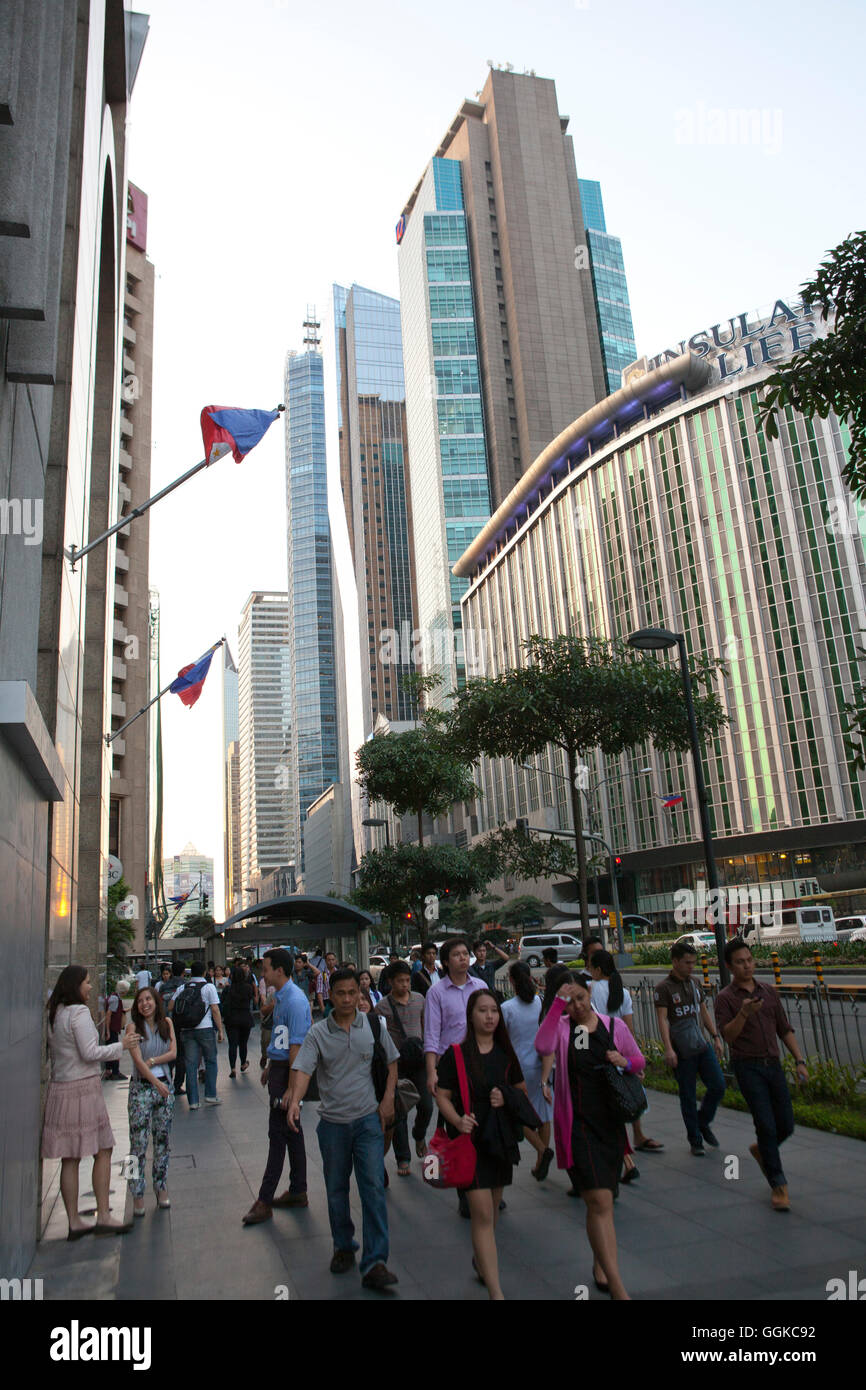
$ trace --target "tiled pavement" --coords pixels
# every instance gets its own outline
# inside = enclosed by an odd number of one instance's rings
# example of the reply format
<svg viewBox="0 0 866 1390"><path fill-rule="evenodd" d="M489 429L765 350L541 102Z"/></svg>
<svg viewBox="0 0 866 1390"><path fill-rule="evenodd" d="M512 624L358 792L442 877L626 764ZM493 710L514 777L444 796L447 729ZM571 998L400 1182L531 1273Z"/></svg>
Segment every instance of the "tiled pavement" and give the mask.
<svg viewBox="0 0 866 1390"><path fill-rule="evenodd" d="M663 1155L639 1155L640 1180L622 1189L615 1211L621 1270L632 1297L645 1300L825 1300L827 1279L866 1272L866 1147L859 1141L800 1128L783 1148L793 1210L785 1216L772 1211L766 1185L747 1149L755 1137L749 1115L722 1110L714 1126L722 1147L697 1160L688 1152L676 1098L653 1093L645 1129L667 1145ZM222 1047L218 1091L224 1104L190 1113L184 1098L177 1101L169 1182L172 1210L160 1213L148 1188L148 1213L127 1236L65 1242L66 1224L55 1177L46 1194L47 1226L29 1275L43 1278L45 1299L142 1299L273 1300L281 1285L291 1300L382 1298L361 1289L358 1271L332 1276L328 1268L332 1250L315 1126L316 1105L304 1106L311 1202L309 1209L276 1211L271 1223L244 1229L240 1219L257 1195L267 1152L267 1107L255 1059L248 1074L231 1082ZM589 1284L590 1298L596 1299L581 1202L567 1197L568 1179L553 1167L547 1181L539 1186L528 1173L534 1155L527 1145L498 1228L502 1282L507 1299L572 1300L577 1285ZM427 1189L416 1160L411 1178L398 1179L391 1154L388 1203L391 1239L390 1266L400 1279L390 1297L414 1300L486 1300L485 1291L472 1276L469 1223L457 1215L455 1194ZM114 1212L132 1211L118 1170L127 1142L125 1083L104 1083L117 1142L113 1172ZM81 1209L88 1208L89 1164L82 1163ZM724 1177L727 1155L739 1158L739 1178ZM360 1232L360 1203L353 1197L353 1217Z"/></svg>

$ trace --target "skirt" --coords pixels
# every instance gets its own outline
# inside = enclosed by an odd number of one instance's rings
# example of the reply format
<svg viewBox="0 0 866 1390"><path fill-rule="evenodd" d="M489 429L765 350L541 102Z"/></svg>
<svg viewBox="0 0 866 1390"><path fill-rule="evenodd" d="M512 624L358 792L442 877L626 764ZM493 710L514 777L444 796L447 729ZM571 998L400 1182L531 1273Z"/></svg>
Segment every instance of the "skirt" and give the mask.
<svg viewBox="0 0 866 1390"><path fill-rule="evenodd" d="M96 1155L100 1149L113 1149L115 1141L103 1095L101 1079L98 1075L75 1081L49 1083L42 1138L42 1157L46 1159L79 1158Z"/></svg>

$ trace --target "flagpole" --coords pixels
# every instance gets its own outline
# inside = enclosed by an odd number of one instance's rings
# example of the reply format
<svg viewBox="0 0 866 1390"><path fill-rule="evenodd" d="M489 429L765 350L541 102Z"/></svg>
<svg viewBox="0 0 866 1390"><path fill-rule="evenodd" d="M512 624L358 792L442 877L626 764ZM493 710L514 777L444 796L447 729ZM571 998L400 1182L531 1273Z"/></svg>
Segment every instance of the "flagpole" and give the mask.
<svg viewBox="0 0 866 1390"><path fill-rule="evenodd" d="M127 720L116 730L104 736L106 745L110 746L113 740L121 734L165 694L171 689L178 677L175 677L136 713ZM223 637L192 665L196 665L207 656L213 653L226 642L227 638Z"/></svg>
<svg viewBox="0 0 866 1390"><path fill-rule="evenodd" d="M130 521L139 517L157 502L169 494L210 464L209 459L205 458L159 492L122 517L112 526L84 547L79 548L73 545L63 551L71 563L72 572L74 572L77 562L93 549L106 541L113 535L124 528ZM281 413L285 411L285 405L280 405L274 408Z"/></svg>

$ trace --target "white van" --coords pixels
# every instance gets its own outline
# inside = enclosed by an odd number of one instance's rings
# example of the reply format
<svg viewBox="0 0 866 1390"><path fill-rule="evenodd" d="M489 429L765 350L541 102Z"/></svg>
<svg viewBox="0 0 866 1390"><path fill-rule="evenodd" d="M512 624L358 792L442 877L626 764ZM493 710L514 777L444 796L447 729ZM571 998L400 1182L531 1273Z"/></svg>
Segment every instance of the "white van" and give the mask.
<svg viewBox="0 0 866 1390"><path fill-rule="evenodd" d="M769 946L786 943L837 942L837 934L833 911L828 907L816 905L777 909L773 915L773 924L768 927L761 924L749 926L744 934L744 939Z"/></svg>

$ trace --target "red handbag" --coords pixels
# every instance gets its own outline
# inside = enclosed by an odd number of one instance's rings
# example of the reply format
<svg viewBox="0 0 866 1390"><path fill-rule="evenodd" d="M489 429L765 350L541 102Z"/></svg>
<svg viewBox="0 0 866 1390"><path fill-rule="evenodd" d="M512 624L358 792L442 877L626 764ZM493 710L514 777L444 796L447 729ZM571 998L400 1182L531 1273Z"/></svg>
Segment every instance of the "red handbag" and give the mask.
<svg viewBox="0 0 866 1390"><path fill-rule="evenodd" d="M476 1177L477 1152L471 1134L463 1133L452 1139L447 1134L442 1123L436 1129L428 1146L428 1152L423 1163L423 1178L432 1186L438 1188L469 1188ZM470 1114L471 1106L467 1073L461 1047L455 1045L454 1050L461 1098L464 1114Z"/></svg>

